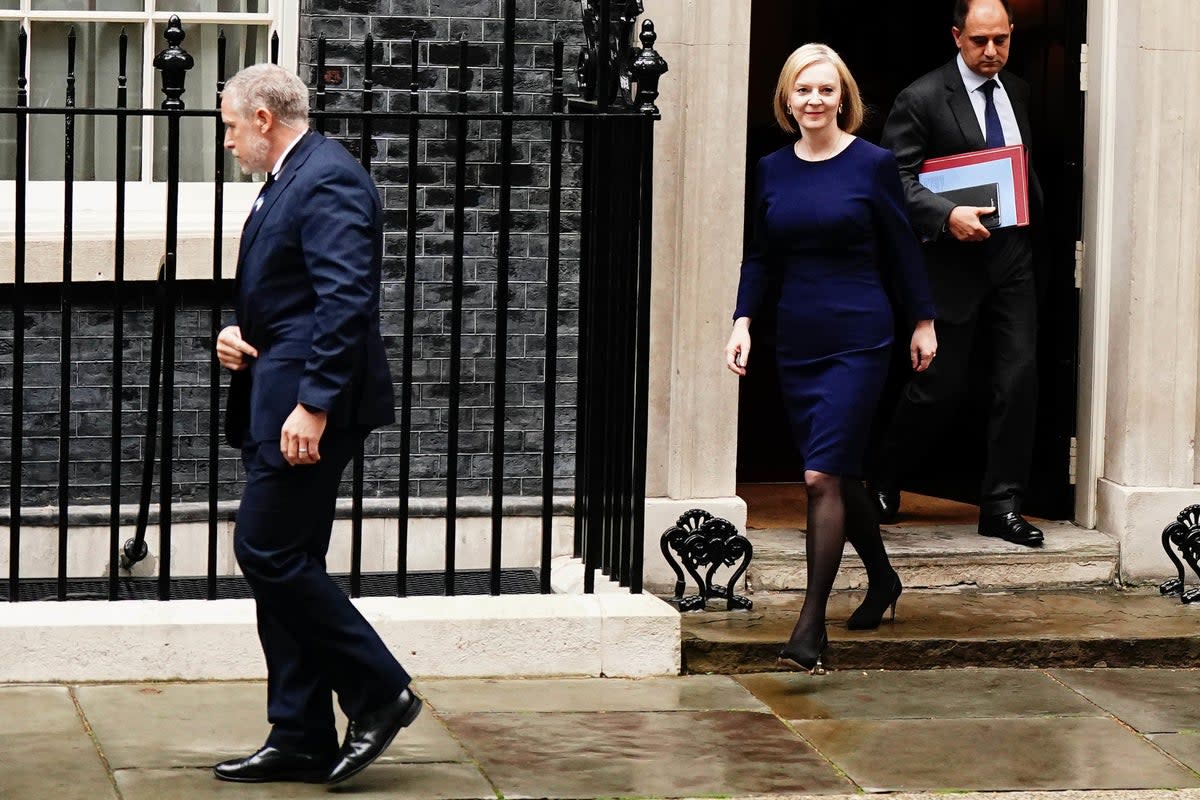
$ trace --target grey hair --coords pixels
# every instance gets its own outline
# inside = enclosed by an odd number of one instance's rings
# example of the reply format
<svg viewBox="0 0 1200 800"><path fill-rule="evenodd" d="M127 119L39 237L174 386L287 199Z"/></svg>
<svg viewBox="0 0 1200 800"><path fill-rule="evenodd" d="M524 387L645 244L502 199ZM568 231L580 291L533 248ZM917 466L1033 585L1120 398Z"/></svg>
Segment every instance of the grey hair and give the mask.
<svg viewBox="0 0 1200 800"><path fill-rule="evenodd" d="M271 64L258 64L244 68L226 82L224 92L232 94L237 109L243 118L250 118L258 108L264 108L271 112L277 120L290 127L306 127L308 118L308 88L297 75L281 67Z"/></svg>

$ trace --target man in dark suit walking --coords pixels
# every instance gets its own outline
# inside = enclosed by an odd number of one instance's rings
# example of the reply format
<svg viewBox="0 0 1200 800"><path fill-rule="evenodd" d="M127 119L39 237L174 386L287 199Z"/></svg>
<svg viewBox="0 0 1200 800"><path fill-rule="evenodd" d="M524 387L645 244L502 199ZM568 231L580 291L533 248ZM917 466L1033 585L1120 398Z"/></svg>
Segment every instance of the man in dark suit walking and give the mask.
<svg viewBox="0 0 1200 800"><path fill-rule="evenodd" d="M1036 298L1030 234L1025 227L989 231L980 218L996 209L955 205L920 185L917 175L926 159L988 148L1032 143L1028 115L1030 89L1025 82L1005 70L1013 27L1009 0L956 0L952 32L960 52L953 61L915 81L899 95L885 125L882 141L897 157L913 227L926 242L925 252L938 315L939 356L928 370L911 376L884 435L871 482L883 521L894 521L899 508L899 479L919 463L939 427L966 393L969 359L976 335L985 329L992 344L991 379L992 398L987 435L987 461L981 489L978 533L1029 546L1041 546L1044 534L1021 516L1021 503L1030 473L1036 412ZM1040 205L1040 188L1031 170L1030 191L1033 209Z"/></svg>
<svg viewBox="0 0 1200 800"><path fill-rule="evenodd" d="M370 177L344 148L307 128L308 92L298 76L270 64L245 69L227 82L220 109L226 129L225 144L245 170L269 176L242 231L237 271L236 320L217 337L216 351L221 364L233 372L225 428L231 444L241 448L247 480L235 528L235 554L256 599L259 633L268 669L268 718L272 727L264 747L252 755L216 765L216 778L245 782L292 781L337 783L367 767L420 712L422 703L408 690L410 678L369 624L327 574L325 566L340 476L370 430L393 421L393 394L379 324L382 228L380 196ZM334 693L350 721L340 750L337 742L332 703Z"/></svg>

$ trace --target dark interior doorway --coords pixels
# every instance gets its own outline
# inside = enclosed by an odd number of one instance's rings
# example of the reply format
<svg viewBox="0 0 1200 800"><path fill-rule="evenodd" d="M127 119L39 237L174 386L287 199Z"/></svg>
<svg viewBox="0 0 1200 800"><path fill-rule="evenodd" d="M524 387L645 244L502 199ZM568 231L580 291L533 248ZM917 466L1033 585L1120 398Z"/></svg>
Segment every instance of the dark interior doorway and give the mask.
<svg viewBox="0 0 1200 800"><path fill-rule="evenodd" d="M1079 84L1079 52L1085 29L1086 0L1014 0L1015 30L1008 68L1032 83L1033 162L1046 194L1046 209L1037 226L1037 272L1039 280L1039 420L1032 479L1024 510L1042 517L1070 518L1074 499L1070 465L1077 390L1078 292L1074 286L1075 242L1080 238L1083 102ZM770 101L780 66L793 48L812 40L829 44L843 56L859 83L870 112L860 135L876 144L894 97L914 79L951 59L956 52L949 29L953 0L864 4L833 0L752 0L747 162L749 176L757 159L788 142L773 123ZM738 482L802 481L798 460L789 443L774 369L770 319L755 320L755 367L740 387ZM912 476L905 489L974 503L982 467L986 363L979 358L980 370L972 395L920 475ZM883 406L890 406L906 368L906 347L900 347Z"/></svg>

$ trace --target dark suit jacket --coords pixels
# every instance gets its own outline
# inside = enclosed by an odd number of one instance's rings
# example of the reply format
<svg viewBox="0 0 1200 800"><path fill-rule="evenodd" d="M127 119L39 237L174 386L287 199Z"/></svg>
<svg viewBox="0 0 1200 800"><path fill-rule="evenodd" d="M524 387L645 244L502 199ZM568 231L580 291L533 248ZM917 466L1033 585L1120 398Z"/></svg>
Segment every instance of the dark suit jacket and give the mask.
<svg viewBox="0 0 1200 800"><path fill-rule="evenodd" d="M964 283L987 275L977 263L987 250L976 243L961 243L942 231L954 203L935 194L920 184L918 174L926 159L985 149L985 139L960 74L956 58L912 83L897 98L885 124L881 143L895 154L899 166L908 211L915 230L927 243L925 250L940 317L957 318L956 300L975 291ZM1003 71L998 76L1011 102L1023 143L1032 152L1032 134L1029 122L1030 87L1016 75ZM1031 165L1029 184L1032 223L1042 207L1042 189Z"/></svg>
<svg viewBox="0 0 1200 800"><path fill-rule="evenodd" d="M394 420L393 390L379 325L382 242L382 212L378 192L367 172L339 145L310 130L296 146L276 182L264 191L262 206L250 214L241 237L237 274L236 318L244 340L260 351L248 370L233 372L226 418L226 436L232 446L280 439L281 426L298 402L327 412L327 431L355 428L364 430L388 424Z"/></svg>
<svg viewBox="0 0 1200 800"><path fill-rule="evenodd" d="M956 59L914 81L897 98L883 129L882 144L893 151L897 159L914 228L923 239L935 241L941 237L943 226L954 204L923 187L917 177L926 159L985 149L985 140L961 76ZM1031 89L1027 83L1013 74L1002 71L998 76L1011 102L1023 143L1032 152L1032 138L1028 113ZM1041 189L1035 173L1030 173L1031 206L1041 208Z"/></svg>

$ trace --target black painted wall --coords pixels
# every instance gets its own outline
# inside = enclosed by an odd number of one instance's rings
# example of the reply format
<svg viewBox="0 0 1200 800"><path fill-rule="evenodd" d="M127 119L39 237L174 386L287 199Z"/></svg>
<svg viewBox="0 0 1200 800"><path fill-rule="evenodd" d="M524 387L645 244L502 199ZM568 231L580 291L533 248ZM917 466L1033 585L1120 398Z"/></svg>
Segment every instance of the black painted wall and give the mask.
<svg viewBox="0 0 1200 800"><path fill-rule="evenodd" d="M467 37L470 55L470 108L499 110L503 29L500 0L301 0L300 76L315 86L316 37L327 36L326 75L330 109L359 109L364 36L374 35L376 109L407 110L411 35L419 35L423 109L454 108L460 36ZM540 492L544 385L549 184L549 127L544 122L515 125L510 263L505 493L531 495ZM440 497L445 491L454 151L445 123L428 123L421 128L414 375L413 494ZM460 495L485 495L491 491L497 264L499 126L475 121L469 129L460 471ZM110 481L112 338L111 286L79 293L73 321L70 492L73 503L107 503ZM56 292L50 287L31 296L26 316L24 505L54 504L59 472L57 441L60 319ZM185 501L207 498L209 301L203 284L184 284L177 331L175 498ZM559 493L571 493L574 450L574 415L578 314L579 144L569 140L565 148L559 336L556 483ZM371 146L372 169L387 211L382 320L395 382L400 379L407 225L407 122L376 124ZM515 110L548 110L554 37L566 40L567 90L574 91L573 69L582 35L577 0L518 0ZM126 320L122 497L134 502L140 481L146 413L152 291L146 286L132 288ZM372 434L366 444L366 496L395 496L398 477L399 428L395 425ZM11 431L12 388L11 343L0 341L0 431ZM223 500L239 495L239 454L223 445L216 477ZM331 124L329 133L359 155L357 123ZM0 481L9 486L10 438L0 439ZM0 330L11 330L13 319L4 302L0 308Z"/></svg>

